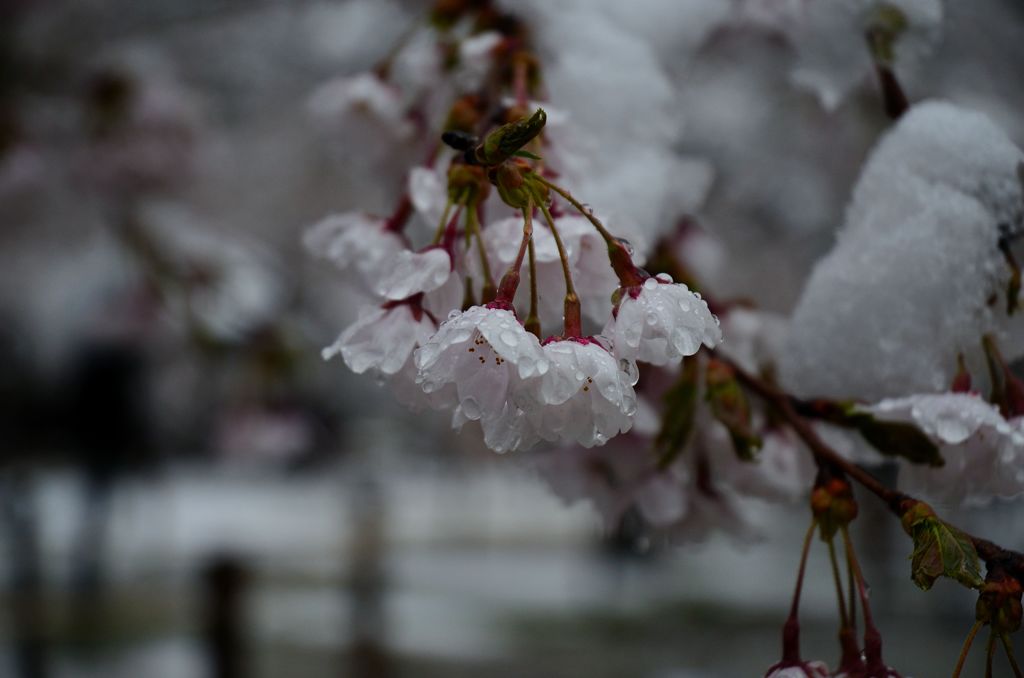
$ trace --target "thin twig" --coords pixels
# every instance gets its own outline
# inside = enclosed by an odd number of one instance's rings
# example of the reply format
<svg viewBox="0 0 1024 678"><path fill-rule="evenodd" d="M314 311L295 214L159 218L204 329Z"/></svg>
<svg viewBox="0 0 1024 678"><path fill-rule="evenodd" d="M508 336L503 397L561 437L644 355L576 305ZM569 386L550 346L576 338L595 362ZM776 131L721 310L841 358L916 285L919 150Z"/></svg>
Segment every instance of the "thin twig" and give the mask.
<svg viewBox="0 0 1024 678"><path fill-rule="evenodd" d="M745 385L771 405L805 444L817 459L840 470L887 504L892 513L901 518L907 502L918 502L914 497L885 486L869 472L850 462L823 441L808 421L796 411L789 396L770 384L745 370L734 362L726 360L734 369L737 376ZM960 530L971 540L981 560L990 565L998 563L1019 580L1024 580L1024 554L1004 548L990 541Z"/></svg>

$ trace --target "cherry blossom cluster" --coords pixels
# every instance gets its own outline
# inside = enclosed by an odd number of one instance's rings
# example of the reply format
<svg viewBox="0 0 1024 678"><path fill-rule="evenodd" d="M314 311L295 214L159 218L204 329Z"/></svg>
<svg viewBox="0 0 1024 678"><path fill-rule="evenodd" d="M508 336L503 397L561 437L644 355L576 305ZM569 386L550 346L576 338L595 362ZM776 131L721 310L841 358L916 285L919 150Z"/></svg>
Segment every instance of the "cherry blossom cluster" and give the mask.
<svg viewBox="0 0 1024 678"><path fill-rule="evenodd" d="M313 95L311 106L319 112L329 108L338 117L376 120L403 138L414 119L427 122L447 144L430 148L426 164L409 169L406 194L390 218L358 212L333 215L310 227L303 238L308 249L331 262L372 301L324 353L326 359L338 354L355 373L372 373L391 383L398 397L411 406L450 410L454 427L478 420L487 446L497 451L528 449L541 441L596 447L631 429L637 409L638 362L670 366L722 340L718 322L701 296L665 274L651 275L639 267L630 243L613 235L591 209L576 200L559 182L557 145L545 134L549 113L531 103L538 68L523 27L507 17L488 30L486 11L468 28L461 17L434 17L436 24L411 43L453 41L459 58L450 73L435 70L422 81L367 74L330 83ZM434 101L441 91L453 100L439 123ZM390 61L388 70L400 69L416 46L407 46ZM508 92L495 98L487 90L495 86ZM554 110L549 118L556 127L563 116Z"/></svg>
<svg viewBox="0 0 1024 678"><path fill-rule="evenodd" d="M541 441L596 446L630 429L637 409L637 361L667 366L721 341L718 323L701 297L665 274L651 276L633 264L627 246L610 235L586 207L580 216L566 216L566 206L549 202L551 181L521 160L502 160L487 179L479 165L448 156L447 185L438 196L448 195L433 242L414 250L395 222L355 213L327 218L306 232L306 245L356 277L356 282L377 298L323 355L339 355L357 373L371 371L392 381L398 393L422 392L410 401L452 411L453 426L479 420L486 444L496 451L526 449ZM519 209L523 214L486 223L480 216L492 180L506 206ZM597 328L598 299L615 297L600 333L584 332L583 308L591 312L585 322ZM544 115L540 109L533 117L501 127L491 135L506 134ZM540 331L557 317L562 330L545 338ZM433 201L418 190L412 204L429 205ZM528 311L523 311L524 278L528 279ZM493 270L506 271L496 284Z"/></svg>
<svg viewBox="0 0 1024 678"><path fill-rule="evenodd" d="M405 191L391 215L379 216L357 211L329 216L308 229L303 238L308 250L334 264L369 303L323 354L391 384L398 399L412 408L447 409L456 428L477 420L487 446L499 451L526 449L542 442L595 447L632 430L627 447L665 437L679 409L661 405L680 373L679 361L721 341L722 333L705 299L696 293L691 267L714 281L722 276L707 269L707 237L672 237L645 206L662 200L652 193L643 205L607 203L627 178L605 188L586 167L614 175L625 163L605 163L671 142L672 132L633 134L575 106L573 80L557 69L574 60L569 44L552 77L560 88L544 91L534 42L549 43L567 13L530 8L531 26L488 3L445 3L373 72L331 80L312 95L309 110L344 138L371 134L397 144L427 138L424 163L406 169ZM977 366L972 336L1003 331L1005 315L980 302L1006 280L996 238L1014 233L1020 220L1014 166L1020 151L983 117L935 101L913 107L868 161L848 216L847 236L813 275L791 320L725 303L713 305L734 336L721 354L757 372L774 373L798 395L878 402L881 397L917 398L949 383L951 358L961 351ZM676 506L646 518L672 533L704 495L740 534L745 523L743 475L797 497L809 476L799 445L746 403L722 407L708 381L718 368L698 356L694 400L701 403L665 461L646 455L623 467L615 450L587 453L566 448L539 463L555 489L588 486L589 492L558 491L569 499L582 496L602 506L600 484L617 488L604 506ZM952 399L973 398L967 438L950 439L948 421L936 428L909 399L863 406L861 413L881 420L911 422L932 439L947 464L939 469L910 464L901 482L911 489L959 468L965 442L982 440L986 453L965 457L981 476L1000 468L998 488L978 482L956 495L971 502L1019 493L1017 410L996 410L977 394L960 393ZM889 14L866 9L830 23L854 22L858 33L881 31L873 48L887 64L931 32L938 19L928 3L905 3ZM845 281L867 251L893 264L874 277L858 277L864 300ZM895 287L922 298L913 313L889 313L900 301L875 289L887 275ZM861 438L820 423L821 433L857 458L869 458ZM948 342L910 337L934 325L931 309L942 309ZM771 13L752 1L738 5L741 21L765 22ZM577 200L568 188L598 191L602 215ZM941 223L976 209L975 226L941 230ZM946 255L957 248L922 245L943 238L971 243L954 259ZM910 223L888 240L877 237L878 229L900 217ZM965 279L939 272L967 258L974 276ZM812 28L814 16L784 24L821 35L847 30ZM598 137L630 141L609 154L590 141ZM861 351L875 342L882 335L881 353L866 361ZM931 300L943 290L957 317ZM642 269L653 239L659 240L650 271ZM539 107L536 98L548 98L574 108ZM597 458L619 472L593 475ZM653 114L669 102L651 98L643 102ZM632 166L661 163L636 157ZM984 152L966 150L980 138ZM909 262L938 256L923 266ZM850 312L863 319L851 327Z"/></svg>
<svg viewBox="0 0 1024 678"><path fill-rule="evenodd" d="M881 637L871 618L866 586L847 528L858 512L849 481L863 471L849 461L898 460L901 488L946 501L979 503L1024 492L1024 385L1008 364L1020 358L1021 273L1014 248L1024 234L1024 153L984 115L939 100L910 105L893 69L928 52L937 37L943 6L932 0L839 3L798 11L799 3L734 2L739 24L774 23L798 45L792 80L817 92L825 109L833 109L862 74L864 57L874 67L885 112L896 121L869 156L855 187L837 243L813 270L791 317L776 316L735 299L701 296L704 280L720 278L714 244L683 216L698 206L710 182L710 169L665 151L679 139L663 81L653 77L639 87L622 77L625 95L598 107L586 98L587 70L577 54L560 54L552 79L559 87L545 92L537 44L557 51L556 28L586 20L577 6L527 9L538 31L489 2L439 3L429 26L420 28L374 72L332 81L312 96L310 110L355 135L383 129L394 143L430 138L421 164L406 169L404 191L390 215L357 211L329 216L305 231L308 250L335 265L368 302L323 356L339 356L353 372L375 374L409 407L445 410L456 430L477 421L485 444L496 452L544 448L529 459L566 501L590 500L612 526L632 511L651 532L674 541L699 538L713 529L744 535L756 524L756 501L795 499L811 488L812 523L806 540L781 660L768 676L900 676L882 660ZM842 581L834 541L841 538L850 588L838 587L841 657L837 670L800 657L796 615L809 545L816 532L829 547L834 581ZM976 589L985 585L972 538L943 522L925 504L889 488L878 489L915 542L913 578L923 589L943 575ZM657 57L624 38L618 46L648 74ZM670 177L688 176L684 198L671 198ZM633 125L621 102L643 111L652 125ZM863 641L858 640L857 604L863 611ZM616 32L597 19L593 30ZM951 548L964 556L946 563Z"/></svg>

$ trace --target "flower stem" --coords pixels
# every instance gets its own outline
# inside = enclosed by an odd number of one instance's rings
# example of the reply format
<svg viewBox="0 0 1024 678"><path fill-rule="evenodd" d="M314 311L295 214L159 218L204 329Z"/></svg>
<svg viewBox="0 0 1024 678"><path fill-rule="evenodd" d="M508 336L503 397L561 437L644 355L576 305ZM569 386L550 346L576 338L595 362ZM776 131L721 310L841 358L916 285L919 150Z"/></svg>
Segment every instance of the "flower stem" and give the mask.
<svg viewBox="0 0 1024 678"><path fill-rule="evenodd" d="M1024 673L1022 671L1015 658L1012 645L1007 634L1001 632L1000 638L1012 669L1014 673L1015 678L1024 678Z"/></svg>
<svg viewBox="0 0 1024 678"><path fill-rule="evenodd" d="M500 281L495 301L500 303L512 305L520 279L520 272L527 248L532 239L532 204L528 204L522 211L524 218L523 237L515 259Z"/></svg>
<svg viewBox="0 0 1024 678"><path fill-rule="evenodd" d="M841 581L840 571L835 551L833 538L828 538L827 544L834 582L836 589L841 625L845 630L849 625L845 597Z"/></svg>
<svg viewBox="0 0 1024 678"><path fill-rule="evenodd" d="M538 294L536 264L534 241L531 238L528 244L528 260L530 280L530 302L528 315L524 325L526 330L532 333L540 339L541 329L538 312Z"/></svg>
<svg viewBox="0 0 1024 678"><path fill-rule="evenodd" d="M995 634L990 627L989 635L986 647L986 661L985 678L993 678L993 662L995 651L995 641L996 639Z"/></svg>
<svg viewBox="0 0 1024 678"><path fill-rule="evenodd" d="M857 629L857 606L851 603L856 600L856 595L857 585L854 574L854 567L852 566L849 547L848 548L847 557L847 566L847 578L848 598L851 602L850 616L850 622L855 633Z"/></svg>
<svg viewBox="0 0 1024 678"><path fill-rule="evenodd" d="M574 287L567 251L548 208L543 202L539 201L538 205L553 235L561 262L566 288L566 293L564 305L564 336L568 338L582 336L582 329L580 303Z"/></svg>
<svg viewBox="0 0 1024 678"><path fill-rule="evenodd" d="M487 303L493 300L496 294L496 290L495 285L484 244L481 230L477 213L476 205L470 205L467 210L467 230L476 241L483 276L484 280L481 295L481 302Z"/></svg>
<svg viewBox="0 0 1024 678"><path fill-rule="evenodd" d="M801 661L800 651L798 611L806 569L810 546L817 524L813 517L804 539L798 569L798 574L789 615L783 627L783 651L782 662L787 665L795 665Z"/></svg>
<svg viewBox="0 0 1024 678"><path fill-rule="evenodd" d="M462 310L464 311L473 306L477 306L477 301L475 298L473 291L473 280L472 276L466 276L464 280L464 294L462 304Z"/></svg>
<svg viewBox="0 0 1024 678"><path fill-rule="evenodd" d="M869 673L885 672L885 666L882 660L882 637L873 621L866 582L858 560L856 556L854 546L847 526L843 525L841 529L845 545L849 569L853 578L856 582L864 617L865 634L864 638L865 654ZM851 591L851 607L856 608L853 604L854 598Z"/></svg>
<svg viewBox="0 0 1024 678"><path fill-rule="evenodd" d="M617 240L597 218L593 215L592 211L577 200L565 189L551 182L539 174L535 175L539 181L550 189L554 191L567 201L591 223L607 243L617 242Z"/></svg>
<svg viewBox="0 0 1024 678"><path fill-rule="evenodd" d="M625 244L609 232L592 211L577 200L565 189L551 182L537 172L536 177L543 185L552 190L569 202L573 207L589 221L603 238L607 246L610 263L621 283L625 287L640 286L648 275L642 272L633 264L631 256Z"/></svg>
<svg viewBox="0 0 1024 678"><path fill-rule="evenodd" d="M967 635L960 653L953 673L951 678L959 678L961 674L965 661L975 637L983 625L983 621L976 621Z"/></svg>
<svg viewBox="0 0 1024 678"><path fill-rule="evenodd" d="M841 655L839 671L858 676L864 667L857 642L855 629L850 625L837 557L836 556L833 537L829 537L826 541L836 590L841 623L838 638L841 650ZM849 604L853 605L852 599Z"/></svg>
<svg viewBox="0 0 1024 678"><path fill-rule="evenodd" d="M450 197L447 201L439 223L434 235L432 242L433 246L439 244L443 238L450 213L453 206L453 201Z"/></svg>

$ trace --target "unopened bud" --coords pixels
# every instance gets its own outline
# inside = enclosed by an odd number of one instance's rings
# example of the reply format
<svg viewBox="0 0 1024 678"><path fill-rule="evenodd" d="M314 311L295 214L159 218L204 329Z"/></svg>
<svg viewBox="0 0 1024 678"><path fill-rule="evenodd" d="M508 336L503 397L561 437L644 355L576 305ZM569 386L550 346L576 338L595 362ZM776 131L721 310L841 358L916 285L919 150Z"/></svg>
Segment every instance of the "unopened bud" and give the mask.
<svg viewBox="0 0 1024 678"><path fill-rule="evenodd" d="M928 503L913 499L907 499L900 505L901 524L904 530L908 535L913 536L914 532L914 526L924 520L937 518L935 512Z"/></svg>
<svg viewBox="0 0 1024 678"><path fill-rule="evenodd" d="M629 248L622 242L618 240L612 240L607 243L608 254L610 265L617 276L622 287L628 288L641 286L650 275L636 266L633 262Z"/></svg>
<svg viewBox="0 0 1024 678"><path fill-rule="evenodd" d="M822 539L829 540L842 528L850 524L856 517L858 513L858 506L854 497L850 483L844 477L824 477L820 475L811 495L811 505L812 511L818 523Z"/></svg>
<svg viewBox="0 0 1024 678"><path fill-rule="evenodd" d="M546 112L542 109L538 109L530 118L522 118L514 122L503 125L487 135L481 145L476 148L476 160L485 165L497 165L509 159L518 151L540 134L546 123Z"/></svg>
<svg viewBox="0 0 1024 678"><path fill-rule="evenodd" d="M1022 587L1018 580L1004 573L1000 569L990 570L976 605L976 620L990 624L995 632L1003 634L1016 632L1021 627L1022 617Z"/></svg>
<svg viewBox="0 0 1024 678"><path fill-rule="evenodd" d="M448 195L453 204L464 205L476 205L486 199L490 191L490 183L486 173L482 167L458 163L452 165L448 173Z"/></svg>
<svg viewBox="0 0 1024 678"><path fill-rule="evenodd" d="M520 168L511 163L502 163L490 172L489 176L490 180L496 187L501 198L506 204L515 209L525 209L532 203L532 194Z"/></svg>

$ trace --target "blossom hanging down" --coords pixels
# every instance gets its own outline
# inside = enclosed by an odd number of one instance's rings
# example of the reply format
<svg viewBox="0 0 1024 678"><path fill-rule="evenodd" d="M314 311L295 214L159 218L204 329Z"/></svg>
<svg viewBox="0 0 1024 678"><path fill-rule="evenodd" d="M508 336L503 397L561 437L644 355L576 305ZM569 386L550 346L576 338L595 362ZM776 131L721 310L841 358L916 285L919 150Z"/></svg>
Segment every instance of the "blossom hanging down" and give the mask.
<svg viewBox="0 0 1024 678"><path fill-rule="evenodd" d="M309 97L308 106L310 113L317 119L325 123L334 123L358 116L374 122L380 127L392 130L396 138L407 138L412 134L413 126L408 119L406 109L399 91L372 74L364 73L349 77L340 77L324 83Z"/></svg>
<svg viewBox="0 0 1024 678"><path fill-rule="evenodd" d="M322 356L326 360L339 353L348 367L357 374L372 370L382 375L391 376L399 372L408 362L414 348L432 335L436 329L436 324L420 305L417 298L404 303L386 304L379 308L368 307L364 309L359 319L345 330L333 344L322 351Z"/></svg>
<svg viewBox="0 0 1024 678"><path fill-rule="evenodd" d="M375 280L375 291L387 300L403 300L415 294L430 292L438 289L448 281L451 275L453 264L451 257L442 247L431 247L419 252L402 249L381 262L384 266L383 270L379 271Z"/></svg>
<svg viewBox="0 0 1024 678"><path fill-rule="evenodd" d="M633 389L638 377L636 365L630 360L617 360L607 349L591 338L550 339L541 349L550 366L546 374L534 383L532 394L537 406L530 408L527 417L538 436L546 440L589 447L603 444L613 437L630 429L638 404Z"/></svg>
<svg viewBox="0 0 1024 678"><path fill-rule="evenodd" d="M546 373L551 365L536 337L524 330L512 311L499 308L475 306L463 312L454 310L433 336L426 340L416 352L417 381L427 394L438 394L439 405L455 409L455 421L460 424L464 421L480 421L488 444L498 452L528 446L532 437L520 405L527 382Z"/></svg>
<svg viewBox="0 0 1024 678"><path fill-rule="evenodd" d="M938 501L952 503L985 504L995 497L1010 498L1024 492L1024 417L1004 418L998 408L972 393L918 394L902 398L886 399L862 409L881 419L913 423L935 441L945 462L940 468L907 463L901 466L900 486L907 491L921 494Z"/></svg>
<svg viewBox="0 0 1024 678"><path fill-rule="evenodd" d="M612 339L616 354L619 358L638 360L656 365L666 365L697 352L702 345L712 348L721 341L722 336L718 321L698 294L691 292L686 285L674 283L667 273L645 279L642 284L621 289L621 299L604 333Z"/></svg>
<svg viewBox="0 0 1024 678"><path fill-rule="evenodd" d="M339 353L351 370L384 376L397 388L417 391L408 401L450 411L454 428L479 420L486 445L497 451L526 449L540 442L599 446L632 428L636 409L637 360L666 365L721 341L721 332L706 303L684 286L640 270L626 241L611 234L593 212L556 183L560 155L553 139L543 136L548 114L541 108L528 112L540 82L535 56L524 46L530 41L518 22L486 20L454 30L441 41L447 21L417 35L399 54L431 40L473 62L452 75L461 82L435 86L424 98L404 96L400 106L395 93L417 90L396 83L401 55L369 76L339 83L333 99L348 111L362 100L369 111L398 120L416 108L415 119L431 127L441 123L438 136L449 148L439 150L435 140L425 162L406 173L404 193L390 219L350 213L329 217L306 231L305 247L354 275L359 286L377 299L324 353L325 358ZM649 219L668 190L656 199L644 192L622 223ZM583 328L584 311L588 322L606 323L606 337L595 338ZM446 113L430 104L443 92L454 97ZM504 89L506 107L491 111L487 102ZM408 222L433 229L430 242Z"/></svg>
<svg viewBox="0 0 1024 678"><path fill-rule="evenodd" d="M386 220L359 212L349 212L328 216L308 228L303 236L303 245L312 255L328 260L341 271L354 273L357 281L365 286L379 273L382 264L405 249L402 239L389 228Z"/></svg>

